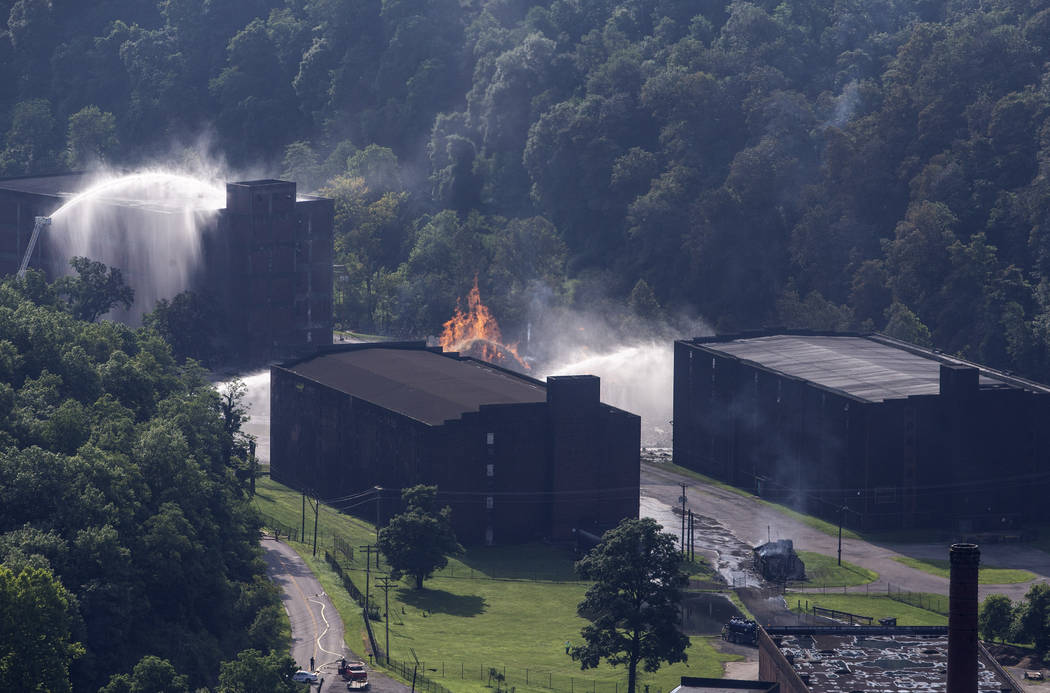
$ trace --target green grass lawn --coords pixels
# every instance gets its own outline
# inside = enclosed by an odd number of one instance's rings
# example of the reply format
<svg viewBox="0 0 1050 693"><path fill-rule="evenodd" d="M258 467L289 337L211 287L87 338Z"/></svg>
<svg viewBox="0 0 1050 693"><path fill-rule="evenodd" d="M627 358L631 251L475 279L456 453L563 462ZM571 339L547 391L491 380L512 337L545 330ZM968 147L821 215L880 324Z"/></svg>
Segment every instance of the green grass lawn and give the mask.
<svg viewBox="0 0 1050 693"><path fill-rule="evenodd" d="M489 669L497 669L519 693L553 689L573 693L617 693L625 688L626 670L605 665L584 672L565 653L565 642L580 643L580 630L586 622L575 613L589 584L575 580L570 553L538 544L518 547L473 548L464 556L450 559L448 568L425 583L425 590L416 591L405 581L390 590L390 658L424 663L426 674L455 693L481 693L485 686ZM346 644L357 653L364 652L362 635L364 626L360 610L340 586L338 578L323 560L323 550L333 551L333 536L355 547L375 541L373 525L322 506L318 518L318 559L312 559L313 517L308 505L307 544L291 543L308 559L346 624ZM722 662L738 658L715 651L709 637L693 637L687 663L666 665L653 675L639 671L639 686L649 684L650 693L664 693L679 684L681 676L722 677ZM255 504L260 513L288 526L301 527L302 496L268 479L258 481ZM340 561L360 590L365 586L364 552L355 549L353 561L340 556ZM385 622L372 622L381 647L385 637ZM382 595L372 583L373 600L382 605Z"/></svg>
<svg viewBox="0 0 1050 693"><path fill-rule="evenodd" d="M804 612L807 603L863 616L869 616L876 620L882 618L896 617L898 625L947 625L947 617L937 613L891 599L884 594L834 593L808 593L788 592L785 596L789 608L797 613ZM930 595L934 597L945 598L938 595Z"/></svg>
<svg viewBox="0 0 1050 693"><path fill-rule="evenodd" d="M878 573L845 561L838 565L837 557L805 551L797 551L799 556L805 564L806 580L800 583L792 583L796 586L816 587L825 585L838 587L860 585L872 582L878 579Z"/></svg>
<svg viewBox="0 0 1050 693"><path fill-rule="evenodd" d="M1029 571L1020 569L1008 569L989 566L979 566L979 584L985 585L1014 584L1027 582L1037 578L1035 574ZM950 562L946 559L923 559L901 556L895 556L894 560L924 572L945 578L949 578L950 572Z"/></svg>

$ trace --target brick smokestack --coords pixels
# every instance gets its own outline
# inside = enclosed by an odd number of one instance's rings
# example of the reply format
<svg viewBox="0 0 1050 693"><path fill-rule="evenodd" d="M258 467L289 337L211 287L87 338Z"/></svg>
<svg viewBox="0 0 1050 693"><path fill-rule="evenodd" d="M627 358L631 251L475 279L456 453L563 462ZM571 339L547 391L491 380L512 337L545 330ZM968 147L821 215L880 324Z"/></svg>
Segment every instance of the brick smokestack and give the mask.
<svg viewBox="0 0 1050 693"><path fill-rule="evenodd" d="M950 554L949 632L947 678L947 693L976 693L978 676L978 572L980 557L979 547L974 544L959 543L951 546Z"/></svg>

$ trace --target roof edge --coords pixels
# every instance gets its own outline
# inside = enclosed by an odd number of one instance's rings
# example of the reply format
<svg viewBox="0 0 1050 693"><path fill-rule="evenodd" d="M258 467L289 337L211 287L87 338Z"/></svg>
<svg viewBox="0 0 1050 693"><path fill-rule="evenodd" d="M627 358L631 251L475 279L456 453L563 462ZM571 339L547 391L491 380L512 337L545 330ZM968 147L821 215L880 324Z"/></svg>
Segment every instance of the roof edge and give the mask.
<svg viewBox="0 0 1050 693"><path fill-rule="evenodd" d="M674 341L687 346L702 347L707 344L718 344L741 340L775 336L852 337L866 339L947 365L963 365L977 369L982 375L986 375L1016 388L1050 395L1050 386L1018 376L1012 373L976 363L960 357L948 355L939 350L925 347L901 340L879 332L862 332L796 329L774 330L751 330L728 334L689 338ZM736 357L739 361L757 365L768 371L778 373L786 377L798 380L803 379L788 375L752 360ZM859 398L834 388L823 388L862 401L870 401L863 398Z"/></svg>
<svg viewBox="0 0 1050 693"><path fill-rule="evenodd" d="M441 353L441 347L428 347L425 341L389 341L346 343L318 346L313 352L273 364L272 367L287 369L299 364L330 354L354 351L371 348L380 348L414 350L424 350L436 353Z"/></svg>

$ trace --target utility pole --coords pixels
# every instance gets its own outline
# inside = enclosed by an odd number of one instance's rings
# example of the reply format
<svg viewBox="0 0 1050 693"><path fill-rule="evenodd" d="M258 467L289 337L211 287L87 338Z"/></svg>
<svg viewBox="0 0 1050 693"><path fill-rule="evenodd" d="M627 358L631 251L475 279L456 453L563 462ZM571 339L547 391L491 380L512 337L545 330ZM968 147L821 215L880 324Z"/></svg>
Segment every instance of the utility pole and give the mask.
<svg viewBox="0 0 1050 693"><path fill-rule="evenodd" d="M249 445L250 471L250 495L254 497L256 490L257 458L256 460L256 442L254 438L249 438Z"/></svg>
<svg viewBox="0 0 1050 693"><path fill-rule="evenodd" d="M305 520L306 498L305 489L301 491L302 495L302 509L301 524L300 541L305 542Z"/></svg>
<svg viewBox="0 0 1050 693"><path fill-rule="evenodd" d="M682 552L685 553L685 533L686 511L685 505L686 505L686 483L680 483L682 491L680 498L682 513L682 523L681 534Z"/></svg>
<svg viewBox="0 0 1050 693"><path fill-rule="evenodd" d="M377 548L379 543L380 519L380 510L381 496L383 489L379 486L375 486L374 488L376 492L376 519L375 524L376 542Z"/></svg>
<svg viewBox="0 0 1050 693"><path fill-rule="evenodd" d="M846 507L844 503L840 509L839 525L838 530L838 566L841 566L842 542L842 531Z"/></svg>
<svg viewBox="0 0 1050 693"><path fill-rule="evenodd" d="M382 587L384 591L384 611L385 633L385 646L384 655L388 663L389 661L389 605L388 594L390 586L388 575L383 577L377 577L377 582L382 581Z"/></svg>
<svg viewBox="0 0 1050 693"><path fill-rule="evenodd" d="M316 557L317 553L317 536L319 513L319 499L314 491L314 500L315 522L314 526L313 549L313 556Z"/></svg>
<svg viewBox="0 0 1050 693"><path fill-rule="evenodd" d="M694 544L694 515L691 509L688 512L688 558L691 562L695 559Z"/></svg>
<svg viewBox="0 0 1050 693"><path fill-rule="evenodd" d="M364 545L364 546L357 547L366 551L366 581L365 604L365 608L366 618L368 618L369 600L370 567L371 553L373 549L373 545Z"/></svg>

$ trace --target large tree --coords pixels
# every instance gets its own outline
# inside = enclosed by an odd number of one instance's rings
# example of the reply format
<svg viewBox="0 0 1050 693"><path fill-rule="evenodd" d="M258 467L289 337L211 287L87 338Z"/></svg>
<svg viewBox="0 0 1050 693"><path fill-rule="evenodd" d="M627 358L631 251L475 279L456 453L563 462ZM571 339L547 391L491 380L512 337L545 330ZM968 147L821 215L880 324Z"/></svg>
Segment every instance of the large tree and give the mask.
<svg viewBox="0 0 1050 693"><path fill-rule="evenodd" d="M79 320L93 322L113 308L121 304L125 309L130 308L134 300L134 290L125 284L121 271L116 268L110 268L100 262L84 257L73 257L69 263L76 274L61 278L55 282L56 292L65 298L74 317Z"/></svg>
<svg viewBox="0 0 1050 693"><path fill-rule="evenodd" d="M437 570L447 566L447 556L463 552L451 527L451 509L447 506L438 510L436 501L437 486L419 485L402 490L402 501L405 511L393 517L387 526L379 532L379 546L391 567L391 575L396 579L407 574L414 579L416 589L422 589L424 580L428 578Z"/></svg>
<svg viewBox="0 0 1050 693"><path fill-rule="evenodd" d="M979 615L979 630L982 637L986 640L1003 640L1008 636L1013 616L1013 606L1009 598L1001 594L992 594L987 597L981 605Z"/></svg>
<svg viewBox="0 0 1050 693"><path fill-rule="evenodd" d="M0 563L0 690L24 690L71 691L69 672L72 660L84 654L84 648L71 638L75 608L70 594L48 569L26 565L17 573Z"/></svg>
<svg viewBox="0 0 1050 693"><path fill-rule="evenodd" d="M1046 657L1050 652L1050 604L1050 586L1045 583L1040 583L1032 586L1025 595L1024 599L1016 608L1014 612L1014 620L1010 637L1016 641L1025 642L1033 642L1036 651L1040 657Z"/></svg>
<svg viewBox="0 0 1050 693"><path fill-rule="evenodd" d="M272 651L266 655L252 648L239 653L236 659L223 662L220 668L218 693L294 693L301 688L299 684L292 682L291 677L297 669L295 662L287 653Z"/></svg>
<svg viewBox="0 0 1050 693"><path fill-rule="evenodd" d="M592 622L581 630L584 645L571 647L570 655L585 669L596 667L603 658L614 666L626 665L628 672L627 693L634 693L639 662L647 672L656 671L663 662L674 663L686 660L689 640L679 629L681 590L688 582L682 567L682 558L673 535L661 532L662 527L650 518L625 520L603 535L601 542L576 564L576 570L583 579L596 581L578 607L578 614Z"/></svg>

